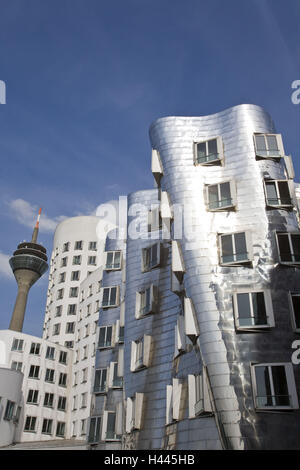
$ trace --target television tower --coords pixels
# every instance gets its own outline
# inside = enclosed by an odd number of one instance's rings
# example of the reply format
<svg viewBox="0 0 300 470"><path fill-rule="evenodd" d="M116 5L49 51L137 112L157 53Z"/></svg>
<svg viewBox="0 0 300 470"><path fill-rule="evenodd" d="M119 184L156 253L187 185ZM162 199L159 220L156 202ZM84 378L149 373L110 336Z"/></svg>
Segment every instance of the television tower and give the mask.
<svg viewBox="0 0 300 470"><path fill-rule="evenodd" d="M9 261L18 285L18 292L10 324L9 329L20 332L22 331L28 294L31 287L48 269L46 250L43 246L37 243L37 239L39 228L39 222L41 213L41 209L40 207L36 223L34 228L31 242L23 242L18 245L17 249L13 254Z"/></svg>

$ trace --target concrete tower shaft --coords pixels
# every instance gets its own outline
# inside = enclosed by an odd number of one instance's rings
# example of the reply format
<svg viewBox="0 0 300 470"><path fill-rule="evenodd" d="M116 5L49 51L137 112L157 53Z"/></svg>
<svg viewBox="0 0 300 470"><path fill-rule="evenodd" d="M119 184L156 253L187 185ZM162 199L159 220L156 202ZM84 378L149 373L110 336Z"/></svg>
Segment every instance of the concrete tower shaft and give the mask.
<svg viewBox="0 0 300 470"><path fill-rule="evenodd" d="M18 284L18 292L10 324L9 329L20 332L22 331L27 301L29 290L34 283L45 273L48 268L46 250L43 246L36 243L38 234L41 209L40 209L37 221L33 233L31 242L23 242L19 244L17 249L14 253L12 258L10 258L9 262Z"/></svg>

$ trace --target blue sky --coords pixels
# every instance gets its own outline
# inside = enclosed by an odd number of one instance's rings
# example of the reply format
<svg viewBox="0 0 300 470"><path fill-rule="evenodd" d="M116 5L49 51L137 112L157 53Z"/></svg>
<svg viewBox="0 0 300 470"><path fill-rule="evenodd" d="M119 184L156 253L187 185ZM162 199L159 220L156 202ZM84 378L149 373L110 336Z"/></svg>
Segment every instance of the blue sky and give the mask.
<svg viewBox="0 0 300 470"><path fill-rule="evenodd" d="M31 237L35 208L43 207L40 240L51 252L54 225L63 217L90 213L101 203L136 190L153 186L150 165L149 125L157 118L169 115L202 115L214 113L240 103L252 103L264 106L272 115L278 131L283 134L286 152L293 155L297 178L300 182L299 133L300 106L291 103L291 83L300 78L299 0L109 0L0 0L0 79L6 82L8 104L0 106L0 328L7 328L16 295L16 284L8 269L7 260L20 241ZM24 327L24 332L41 335L46 298L47 280L46 274L31 290Z"/></svg>

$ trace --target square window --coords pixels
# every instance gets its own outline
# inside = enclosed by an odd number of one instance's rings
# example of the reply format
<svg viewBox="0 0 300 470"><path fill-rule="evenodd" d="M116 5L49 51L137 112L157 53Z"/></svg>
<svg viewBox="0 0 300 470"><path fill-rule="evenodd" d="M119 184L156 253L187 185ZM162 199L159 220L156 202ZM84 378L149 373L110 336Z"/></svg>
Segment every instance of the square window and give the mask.
<svg viewBox="0 0 300 470"><path fill-rule="evenodd" d="M22 352L23 351L23 347L24 341L21 339L14 338L12 345L12 346L11 350L14 351Z"/></svg>
<svg viewBox="0 0 300 470"><path fill-rule="evenodd" d="M81 255L75 255L77 256L73 256L73 265L80 265L81 263Z"/></svg>
<svg viewBox="0 0 300 470"><path fill-rule="evenodd" d="M91 241L93 242L89 242L89 250L93 251L97 251L97 242L95 241Z"/></svg>
<svg viewBox="0 0 300 470"><path fill-rule="evenodd" d="M27 416L25 422L24 431L31 432L35 432L36 422L36 417L28 416Z"/></svg>
<svg viewBox="0 0 300 470"><path fill-rule="evenodd" d="M199 142L194 143L194 158L195 164L206 165L220 165L223 158L223 146L221 138L218 137L216 138L205 141Z"/></svg>
<svg viewBox="0 0 300 470"><path fill-rule="evenodd" d="M69 251L70 244L71 243L67 242L63 244L63 252L65 252Z"/></svg>
<svg viewBox="0 0 300 470"><path fill-rule="evenodd" d="M71 274L71 281L78 281L80 278L80 271L73 271Z"/></svg>
<svg viewBox="0 0 300 470"><path fill-rule="evenodd" d="M212 211L233 209L236 205L235 188L233 180L232 181L222 183L209 185L206 188L206 198L208 206L208 210Z"/></svg>

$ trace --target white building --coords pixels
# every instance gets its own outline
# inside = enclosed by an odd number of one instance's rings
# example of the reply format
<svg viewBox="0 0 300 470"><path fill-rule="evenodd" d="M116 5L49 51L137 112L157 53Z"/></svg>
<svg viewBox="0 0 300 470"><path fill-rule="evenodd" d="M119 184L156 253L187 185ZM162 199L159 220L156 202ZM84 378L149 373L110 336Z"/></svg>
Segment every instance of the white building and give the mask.
<svg viewBox="0 0 300 470"><path fill-rule="evenodd" d="M80 296L78 306L78 314L75 338L73 365L73 378L71 395L72 405L71 415L72 437L73 438L86 440L87 425L91 407L91 385L94 378L94 370L97 329L99 314L101 290L102 270L102 265L88 276L80 285Z"/></svg>
<svg viewBox="0 0 300 470"><path fill-rule="evenodd" d="M0 360L0 391L2 412L0 414L0 445L4 446L14 442L39 441L47 441L53 439L68 439L70 435L69 417L71 408L69 400L71 384L72 359L73 351L41 338L10 330L0 330L1 355Z"/></svg>
<svg viewBox="0 0 300 470"><path fill-rule="evenodd" d="M49 281L43 337L57 343L73 348L75 337L78 318L78 306L80 287L80 283L90 274L102 264L103 247L104 243L98 239L97 233L97 229L100 219L95 216L81 216L64 220L57 227L54 237L53 249L50 264L50 268Z"/></svg>

